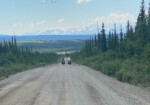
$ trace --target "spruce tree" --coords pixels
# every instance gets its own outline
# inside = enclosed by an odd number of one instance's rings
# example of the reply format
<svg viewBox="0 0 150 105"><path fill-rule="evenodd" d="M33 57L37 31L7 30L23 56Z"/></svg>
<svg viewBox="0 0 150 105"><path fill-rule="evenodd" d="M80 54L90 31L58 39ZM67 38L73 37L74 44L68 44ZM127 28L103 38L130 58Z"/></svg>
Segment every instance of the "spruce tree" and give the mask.
<svg viewBox="0 0 150 105"><path fill-rule="evenodd" d="M99 32L98 34L98 47L101 52L102 50L102 36Z"/></svg>
<svg viewBox="0 0 150 105"><path fill-rule="evenodd" d="M147 39L146 28L146 22L145 7L144 0L142 0L140 8L140 12L138 16L137 22L135 30L136 39L137 43L143 46L146 44L146 40L144 39Z"/></svg>
<svg viewBox="0 0 150 105"><path fill-rule="evenodd" d="M126 29L126 38L129 39L130 39L130 23L128 19Z"/></svg>
<svg viewBox="0 0 150 105"><path fill-rule="evenodd" d="M124 48L124 43L123 39L124 41L123 35L122 26L121 24L120 33L120 44L119 48L120 46L120 51L123 52Z"/></svg>
<svg viewBox="0 0 150 105"><path fill-rule="evenodd" d="M108 42L108 49L112 49L112 36L111 31L109 31Z"/></svg>
<svg viewBox="0 0 150 105"><path fill-rule="evenodd" d="M134 34L133 29L131 24L130 27L130 39L133 40L134 40Z"/></svg>
<svg viewBox="0 0 150 105"><path fill-rule="evenodd" d="M102 23L102 28L101 32L102 36L102 52L105 52L107 50L106 45L106 38L104 26L104 23Z"/></svg>
<svg viewBox="0 0 150 105"><path fill-rule="evenodd" d="M120 42L122 45L123 39L123 35L122 26L121 24L120 35Z"/></svg>
<svg viewBox="0 0 150 105"><path fill-rule="evenodd" d="M116 24L114 24L114 48L115 50L118 46L118 37L116 28Z"/></svg>
<svg viewBox="0 0 150 105"><path fill-rule="evenodd" d="M147 18L147 41L150 42L150 4L149 2L149 6Z"/></svg>
<svg viewBox="0 0 150 105"><path fill-rule="evenodd" d="M97 38L95 34L95 41L94 39L95 43L94 41L96 47L97 45Z"/></svg>
<svg viewBox="0 0 150 105"><path fill-rule="evenodd" d="M145 20L145 4L144 0L142 0L140 8L140 12L138 16L137 23L138 24L141 22Z"/></svg>

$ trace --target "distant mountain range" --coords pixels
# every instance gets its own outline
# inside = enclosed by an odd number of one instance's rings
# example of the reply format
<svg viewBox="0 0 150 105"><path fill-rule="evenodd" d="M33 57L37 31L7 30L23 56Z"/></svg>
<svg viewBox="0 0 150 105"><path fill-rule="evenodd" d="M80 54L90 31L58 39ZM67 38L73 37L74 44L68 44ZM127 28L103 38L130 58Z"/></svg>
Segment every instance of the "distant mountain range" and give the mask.
<svg viewBox="0 0 150 105"><path fill-rule="evenodd" d="M97 34L97 30L98 31L100 32L101 30L101 26L97 26L92 24L92 25L78 27L74 27L66 28L66 27L58 29L46 29L42 31L39 31L30 33L26 33L23 35L90 35ZM111 31L113 32L114 28L113 26L115 25L108 24L106 25L105 26L105 30L107 35L108 34L110 30ZM122 25L117 25L116 29L118 34L119 32L120 34L120 26ZM123 29L124 34L126 31L126 27L125 25L122 27ZM135 24L132 26L135 27ZM100 28L97 28L98 27Z"/></svg>
<svg viewBox="0 0 150 105"><path fill-rule="evenodd" d="M17 41L21 41L36 40L85 40L90 39L90 37L94 36L92 35L26 35L22 36L16 36ZM7 35L0 35L0 41L2 41L7 40L5 41L11 40L11 37L13 36Z"/></svg>
<svg viewBox="0 0 150 105"><path fill-rule="evenodd" d="M66 28L66 27L59 29L46 29L42 31L39 31L31 33L26 33L23 35L88 35L95 34L97 31L96 25L88 25L90 26L78 27L74 27Z"/></svg>
<svg viewBox="0 0 150 105"><path fill-rule="evenodd" d="M82 27L74 27L70 28L58 29L49 29L42 31L31 33L25 33L24 35L16 36L17 40L20 41L35 40L78 40L76 39L85 40L90 39L90 37L91 37L97 33L97 30L96 25L88 25L90 26ZM0 41L6 40L10 40L11 38L11 36L9 35L0 35ZM106 32L106 34L108 33L109 27L110 27L112 26L109 25L105 26ZM119 34L120 32L120 28L118 24L117 31ZM123 27L123 32L125 32L125 27ZM102 28L99 28L99 32L101 29ZM112 30L111 30L112 32L114 31ZM107 36L109 35L105 35Z"/></svg>

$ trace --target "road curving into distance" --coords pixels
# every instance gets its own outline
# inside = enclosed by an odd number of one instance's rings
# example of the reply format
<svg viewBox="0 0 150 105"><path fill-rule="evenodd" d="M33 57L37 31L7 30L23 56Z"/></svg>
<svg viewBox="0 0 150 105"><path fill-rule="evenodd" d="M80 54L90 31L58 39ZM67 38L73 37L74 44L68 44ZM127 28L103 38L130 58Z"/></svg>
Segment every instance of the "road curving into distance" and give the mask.
<svg viewBox="0 0 150 105"><path fill-rule="evenodd" d="M0 82L0 105L150 105L150 91L146 90L140 88L126 83L122 83L110 77L104 75L97 71L91 70L90 68L83 66L75 64L70 65L66 64L64 65L58 64L54 64L56 65L47 66L31 70L16 74L5 80L1 81Z"/></svg>

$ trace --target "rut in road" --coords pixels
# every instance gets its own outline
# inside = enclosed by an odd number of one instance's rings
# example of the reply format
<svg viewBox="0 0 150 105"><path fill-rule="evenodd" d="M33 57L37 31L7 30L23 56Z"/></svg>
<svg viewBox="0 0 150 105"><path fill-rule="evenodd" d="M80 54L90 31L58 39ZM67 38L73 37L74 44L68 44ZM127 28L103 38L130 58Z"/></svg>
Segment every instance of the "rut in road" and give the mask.
<svg viewBox="0 0 150 105"><path fill-rule="evenodd" d="M100 72L92 70L90 68L83 66L75 64L71 65L65 64L67 65L56 64L55 65L47 66L31 70L16 74L5 80L1 81L0 82L0 105L150 105L150 92L147 90L142 89L138 87L124 83L122 83L112 78L102 74Z"/></svg>

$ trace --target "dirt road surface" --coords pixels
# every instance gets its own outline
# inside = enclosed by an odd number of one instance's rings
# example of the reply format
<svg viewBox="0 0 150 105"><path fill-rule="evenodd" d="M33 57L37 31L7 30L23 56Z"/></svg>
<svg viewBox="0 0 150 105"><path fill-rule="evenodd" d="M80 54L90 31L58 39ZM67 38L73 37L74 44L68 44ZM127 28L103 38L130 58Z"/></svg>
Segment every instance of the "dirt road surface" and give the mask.
<svg viewBox="0 0 150 105"><path fill-rule="evenodd" d="M88 67L82 66L76 64L68 65L54 64L56 65L47 66L31 70L16 74L5 80L1 81L0 82L0 105L150 105L150 91L142 89L138 87L130 85L126 83L122 83L110 77L104 75L97 71L92 70Z"/></svg>

